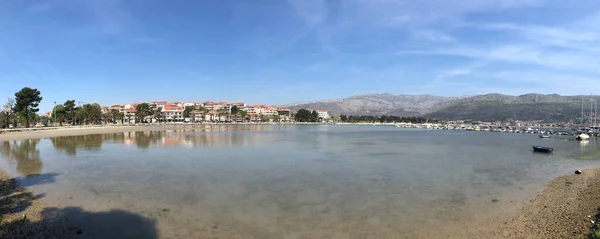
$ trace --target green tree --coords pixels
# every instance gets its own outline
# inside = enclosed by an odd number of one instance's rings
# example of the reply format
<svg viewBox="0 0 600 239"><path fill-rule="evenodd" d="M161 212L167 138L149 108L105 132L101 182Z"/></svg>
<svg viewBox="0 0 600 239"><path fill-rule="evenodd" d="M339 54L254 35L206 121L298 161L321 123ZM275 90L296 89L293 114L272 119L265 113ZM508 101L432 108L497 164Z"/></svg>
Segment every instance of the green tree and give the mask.
<svg viewBox="0 0 600 239"><path fill-rule="evenodd" d="M118 110L116 109L111 109L109 113L112 120L113 124L117 124L116 123L119 118L119 114L120 115Z"/></svg>
<svg viewBox="0 0 600 239"><path fill-rule="evenodd" d="M303 109L299 109L301 110L298 110L295 116L295 121L300 122L310 122L311 120L311 113L309 110Z"/></svg>
<svg viewBox="0 0 600 239"><path fill-rule="evenodd" d="M75 109L74 107L75 116L76 117L72 120L79 123L80 124L82 124L82 122L85 122L86 118L86 113L84 109L80 107L76 107Z"/></svg>
<svg viewBox="0 0 600 239"><path fill-rule="evenodd" d="M345 115L340 115L340 119L342 122L346 122L348 119L349 118Z"/></svg>
<svg viewBox="0 0 600 239"><path fill-rule="evenodd" d="M154 117L159 123L160 124L162 117L163 119L162 107L158 107L156 111L154 111Z"/></svg>
<svg viewBox="0 0 600 239"><path fill-rule="evenodd" d="M238 106L235 105L231 107L231 114L236 115L241 111L239 110Z"/></svg>
<svg viewBox="0 0 600 239"><path fill-rule="evenodd" d="M135 114L138 119L139 122L143 122L144 118L153 114L153 112L149 105L147 103L143 103L136 106L136 110Z"/></svg>
<svg viewBox="0 0 600 239"><path fill-rule="evenodd" d="M64 105L59 104L54 107L52 111L52 117L56 123L57 121L61 127L63 124L63 122L68 116L66 111Z"/></svg>
<svg viewBox="0 0 600 239"><path fill-rule="evenodd" d="M84 114L84 120L85 124L90 123L95 124L102 119L102 112L101 107L98 103L94 103L92 104L84 104L82 110L83 108Z"/></svg>
<svg viewBox="0 0 600 239"><path fill-rule="evenodd" d="M268 122L271 118L270 116L266 115L262 115L260 116L261 120L261 121L266 122Z"/></svg>
<svg viewBox="0 0 600 239"><path fill-rule="evenodd" d="M38 117L38 123L41 123L45 125L46 127L47 125L47 124L49 121L49 117L45 115L42 115Z"/></svg>
<svg viewBox="0 0 600 239"><path fill-rule="evenodd" d="M38 106L42 99L40 95L40 90L34 89L27 87L25 87L15 94L15 98L16 102L14 108L16 112L22 112L24 116L25 120L25 125L28 129L31 125L29 124L31 115L39 111Z"/></svg>
<svg viewBox="0 0 600 239"><path fill-rule="evenodd" d="M76 115L76 111L75 100L67 100L63 105L65 109L67 120L69 120L71 124L75 124Z"/></svg>
<svg viewBox="0 0 600 239"><path fill-rule="evenodd" d="M310 117L310 122L318 122L319 118L318 113L317 114L316 110L313 110Z"/></svg>
<svg viewBox="0 0 600 239"><path fill-rule="evenodd" d="M4 126L2 126L8 128L10 124L10 120L14 118L15 115L14 110L14 105L15 101L14 98L8 98L7 102L3 107L1 114L3 118ZM16 120L15 123L14 127L16 127Z"/></svg>
<svg viewBox="0 0 600 239"><path fill-rule="evenodd" d="M191 117L191 112L197 109L196 108L195 106L186 106L184 110L183 115L184 118L188 118Z"/></svg>
<svg viewBox="0 0 600 239"><path fill-rule="evenodd" d="M242 120L243 122L245 120L248 113L246 112L248 111L244 111L243 110L239 111L240 116L241 114Z"/></svg>

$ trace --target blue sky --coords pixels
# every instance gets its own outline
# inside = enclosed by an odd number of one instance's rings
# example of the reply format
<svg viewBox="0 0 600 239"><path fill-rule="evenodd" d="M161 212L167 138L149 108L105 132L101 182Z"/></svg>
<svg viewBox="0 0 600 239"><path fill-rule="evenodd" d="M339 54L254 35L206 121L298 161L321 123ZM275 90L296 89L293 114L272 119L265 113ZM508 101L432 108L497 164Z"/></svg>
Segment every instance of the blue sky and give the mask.
<svg viewBox="0 0 600 239"><path fill-rule="evenodd" d="M63 102L68 99L105 105L141 101L162 100L201 101L208 100L276 104L347 97L356 94L382 92L397 94L430 94L450 96L492 93L518 94L531 93L587 94L600 92L600 6L596 0L565 1L543 0L299 0L206 0L145 0L2 0L0 6L0 99L7 98L24 86L39 88L44 98L41 111L50 110L54 101Z"/></svg>

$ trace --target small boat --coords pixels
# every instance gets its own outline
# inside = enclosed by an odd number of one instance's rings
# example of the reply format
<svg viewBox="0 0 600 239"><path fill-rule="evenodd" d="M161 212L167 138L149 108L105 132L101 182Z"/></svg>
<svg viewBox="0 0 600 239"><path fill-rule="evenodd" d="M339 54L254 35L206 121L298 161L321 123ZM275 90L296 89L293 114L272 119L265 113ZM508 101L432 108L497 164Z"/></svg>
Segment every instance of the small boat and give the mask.
<svg viewBox="0 0 600 239"><path fill-rule="evenodd" d="M584 133L579 134L576 138L578 140L587 140L591 137L590 136Z"/></svg>
<svg viewBox="0 0 600 239"><path fill-rule="evenodd" d="M540 133L539 138L550 138L553 136L549 134L541 134Z"/></svg>
<svg viewBox="0 0 600 239"><path fill-rule="evenodd" d="M552 153L553 152L553 148L541 146L531 146L533 147L533 151L536 152L548 153Z"/></svg>

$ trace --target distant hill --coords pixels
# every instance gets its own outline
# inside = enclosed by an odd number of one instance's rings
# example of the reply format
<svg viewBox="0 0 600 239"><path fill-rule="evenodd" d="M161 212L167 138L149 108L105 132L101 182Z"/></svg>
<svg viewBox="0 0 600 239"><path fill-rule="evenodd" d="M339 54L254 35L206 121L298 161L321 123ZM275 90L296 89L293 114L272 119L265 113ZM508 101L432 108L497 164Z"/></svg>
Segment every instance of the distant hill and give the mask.
<svg viewBox="0 0 600 239"><path fill-rule="evenodd" d="M303 103L290 104L285 106L294 109L299 109L303 108L312 109L323 109L328 110L330 114L335 115L345 114L350 115L387 115L410 116L421 115L427 112L435 106L448 101L459 99L459 97L445 97L429 95L396 95L385 93L378 93L376 94L368 94L358 95L343 99L338 99L332 100Z"/></svg>
<svg viewBox="0 0 600 239"><path fill-rule="evenodd" d="M524 120L535 120L558 121L580 120L581 116L581 96L562 96L555 94L548 95L536 94L527 94L518 96L514 96L498 94L485 94L466 98L443 103L436 106L428 113L423 116L447 120L467 120L490 121L498 120L502 121L511 119ZM587 100L586 105L587 112L589 112L589 98L583 98Z"/></svg>
<svg viewBox="0 0 600 239"><path fill-rule="evenodd" d="M516 119L521 120L538 120L557 121L580 120L582 96L563 96L555 94L528 94L516 96L499 94L491 94L457 97L445 97L430 95L396 95L384 93L351 96L350 98L285 105L292 109L306 108L311 109L327 109L332 115L387 115L410 116L423 116L445 120L473 120L486 121ZM584 96L585 102L585 109L589 112L590 101L589 96Z"/></svg>

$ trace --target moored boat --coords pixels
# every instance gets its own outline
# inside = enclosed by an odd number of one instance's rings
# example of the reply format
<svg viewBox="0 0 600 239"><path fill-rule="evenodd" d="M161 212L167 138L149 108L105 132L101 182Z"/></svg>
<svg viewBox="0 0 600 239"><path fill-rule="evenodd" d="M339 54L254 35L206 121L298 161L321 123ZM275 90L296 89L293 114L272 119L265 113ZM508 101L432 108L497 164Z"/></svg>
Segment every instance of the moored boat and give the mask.
<svg viewBox="0 0 600 239"><path fill-rule="evenodd" d="M553 152L553 148L541 146L531 146L533 147L533 151L536 152L548 153L552 153Z"/></svg>
<svg viewBox="0 0 600 239"><path fill-rule="evenodd" d="M579 134L576 138L578 140L587 140L591 137L590 136L584 133Z"/></svg>
<svg viewBox="0 0 600 239"><path fill-rule="evenodd" d="M550 138L553 136L549 134L541 134L540 133L539 138Z"/></svg>

